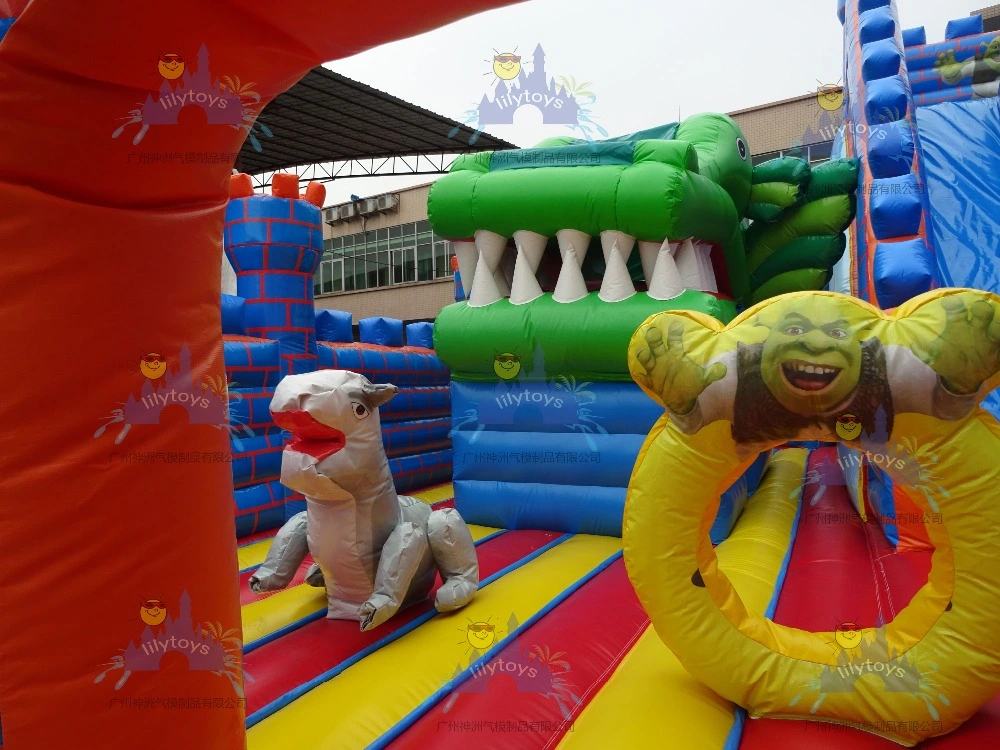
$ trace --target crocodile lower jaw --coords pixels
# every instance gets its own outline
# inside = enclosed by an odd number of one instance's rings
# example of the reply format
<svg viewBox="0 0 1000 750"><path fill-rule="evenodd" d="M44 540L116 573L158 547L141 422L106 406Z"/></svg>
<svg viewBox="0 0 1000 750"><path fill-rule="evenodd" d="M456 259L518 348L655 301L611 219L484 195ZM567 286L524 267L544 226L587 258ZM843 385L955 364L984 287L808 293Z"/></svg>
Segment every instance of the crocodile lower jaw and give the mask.
<svg viewBox="0 0 1000 750"><path fill-rule="evenodd" d="M667 300L675 298L687 290L716 293L720 291L712 258L721 259L721 248L694 238L656 242L639 241L619 231L605 231L600 234L606 269L599 294L601 300L611 303L630 298L637 293L627 269L627 262L638 243L648 295L654 299ZM513 247L508 247L508 238L487 230L477 230L473 241L458 241L454 243L464 289L470 290L468 307L485 307L507 297L512 305L527 304L544 293L536 275L549 238L531 231L513 232ZM581 299L589 293L581 269L590 244L590 236L578 230L565 229L556 232L562 263L552 298L558 303L570 303Z"/></svg>

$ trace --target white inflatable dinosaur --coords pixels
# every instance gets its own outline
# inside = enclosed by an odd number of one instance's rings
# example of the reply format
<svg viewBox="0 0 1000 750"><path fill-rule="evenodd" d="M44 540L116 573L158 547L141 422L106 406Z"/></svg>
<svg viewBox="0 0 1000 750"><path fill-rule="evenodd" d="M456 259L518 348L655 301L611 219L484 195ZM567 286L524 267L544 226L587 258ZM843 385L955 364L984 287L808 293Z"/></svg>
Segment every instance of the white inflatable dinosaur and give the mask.
<svg viewBox="0 0 1000 750"><path fill-rule="evenodd" d="M285 377L278 385L270 407L275 422L294 436L282 454L281 483L305 495L308 509L290 519L278 533L263 564L250 579L250 588L257 593L285 588L309 551L316 562L305 581L327 589L329 619L360 619L362 631L374 628L404 607L427 599L437 570L444 582L435 595L435 607L440 611L455 610L469 603L478 588L478 564L472 537L462 517L453 509L432 511L426 503L396 493L382 441L378 407L397 394L395 385L375 385L359 374L341 370L326 370Z"/></svg>

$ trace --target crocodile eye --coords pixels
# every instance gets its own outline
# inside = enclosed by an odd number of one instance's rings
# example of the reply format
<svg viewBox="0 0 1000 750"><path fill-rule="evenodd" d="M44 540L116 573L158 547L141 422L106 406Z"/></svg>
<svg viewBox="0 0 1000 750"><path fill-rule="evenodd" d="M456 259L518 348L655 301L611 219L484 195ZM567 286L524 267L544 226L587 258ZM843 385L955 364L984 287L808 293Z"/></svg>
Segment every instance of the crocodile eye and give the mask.
<svg viewBox="0 0 1000 750"><path fill-rule="evenodd" d="M356 419L361 420L368 416L368 410L363 404L356 402L352 402L352 410L354 415Z"/></svg>
<svg viewBox="0 0 1000 750"><path fill-rule="evenodd" d="M736 144L741 158L745 161L747 157L747 148L745 143L742 138L737 138Z"/></svg>

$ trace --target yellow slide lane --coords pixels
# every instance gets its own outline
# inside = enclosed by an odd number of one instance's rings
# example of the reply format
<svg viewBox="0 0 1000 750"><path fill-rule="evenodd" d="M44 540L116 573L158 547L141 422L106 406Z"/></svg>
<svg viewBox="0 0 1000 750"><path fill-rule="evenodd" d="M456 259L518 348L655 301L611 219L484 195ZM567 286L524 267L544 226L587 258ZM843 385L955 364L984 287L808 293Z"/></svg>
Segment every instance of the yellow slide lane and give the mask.
<svg viewBox="0 0 1000 750"><path fill-rule="evenodd" d="M687 750L721 750L734 722L734 705L716 694L687 672L650 626L594 699L587 706L558 746L559 750L586 748L683 748ZM772 458L758 491L750 498L730 537L716 548L719 565L749 608L760 613L767 609L791 540L801 486L808 451L800 449L783 450Z"/></svg>

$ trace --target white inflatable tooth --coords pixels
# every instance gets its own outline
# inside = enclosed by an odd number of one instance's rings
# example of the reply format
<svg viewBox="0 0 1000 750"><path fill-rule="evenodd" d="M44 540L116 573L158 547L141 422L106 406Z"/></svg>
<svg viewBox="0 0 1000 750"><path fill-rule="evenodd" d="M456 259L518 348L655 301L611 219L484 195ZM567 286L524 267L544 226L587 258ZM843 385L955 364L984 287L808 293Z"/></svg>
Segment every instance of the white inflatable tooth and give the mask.
<svg viewBox="0 0 1000 750"><path fill-rule="evenodd" d="M495 286L501 296L509 295L509 285L500 266L503 255L507 245L507 238L488 230L477 230L475 234L475 243L480 253L480 258L486 260L486 267L493 278ZM479 266L476 271L478 275Z"/></svg>
<svg viewBox="0 0 1000 750"><path fill-rule="evenodd" d="M540 234L526 230L519 230L513 233L513 238L518 251L523 250L525 256L528 262L532 273L536 273L548 242L548 238Z"/></svg>
<svg viewBox="0 0 1000 750"><path fill-rule="evenodd" d="M607 260L606 269L599 296L602 301L610 303L618 302L634 296L636 292L627 269L626 262L616 245L606 254Z"/></svg>
<svg viewBox="0 0 1000 750"><path fill-rule="evenodd" d="M692 241L689 239L682 242L674 253L674 259L685 289L704 291L705 284L702 279L700 256Z"/></svg>
<svg viewBox="0 0 1000 750"><path fill-rule="evenodd" d="M573 246L568 246L563 254L563 259L561 269L553 295L553 299L557 302L564 303L574 302L587 296L588 292L576 251Z"/></svg>
<svg viewBox="0 0 1000 750"><path fill-rule="evenodd" d="M608 230L601 232L600 237L605 261L606 265L609 261L609 255L612 249L616 246L623 260L627 264L635 245L635 238L620 231L616 230Z"/></svg>
<svg viewBox="0 0 1000 750"><path fill-rule="evenodd" d="M485 307L501 299L502 295L495 280L494 275L484 254L480 254L468 303L468 307Z"/></svg>
<svg viewBox="0 0 1000 750"><path fill-rule="evenodd" d="M575 250L575 255L578 265L581 269L590 243L590 236L584 232L573 229L564 229L557 231L557 238L560 251L564 263L569 249Z"/></svg>
<svg viewBox="0 0 1000 750"><path fill-rule="evenodd" d="M674 257L673 249L668 242L664 241L658 253L648 290L648 296L653 299L660 300L668 300L676 298L685 291L685 286Z"/></svg>
<svg viewBox="0 0 1000 750"><path fill-rule="evenodd" d="M524 249L519 246L515 266L512 286L510 294L510 301L512 305L519 305L526 304L540 297L543 293L531 265L531 261Z"/></svg>
<svg viewBox="0 0 1000 750"><path fill-rule="evenodd" d="M718 290L713 265L711 259L711 245L698 242L695 246L698 252L701 269L701 277L703 285L703 291L718 292Z"/></svg>
<svg viewBox="0 0 1000 750"><path fill-rule="evenodd" d="M478 251L474 242L470 241L459 241L452 243L454 247L456 257L458 261L459 269L463 290L468 298L472 288L476 269L478 261Z"/></svg>
<svg viewBox="0 0 1000 750"><path fill-rule="evenodd" d="M668 244L666 240L662 242L642 241L638 242L645 282L648 290L651 284L654 270L659 252L662 247Z"/></svg>

